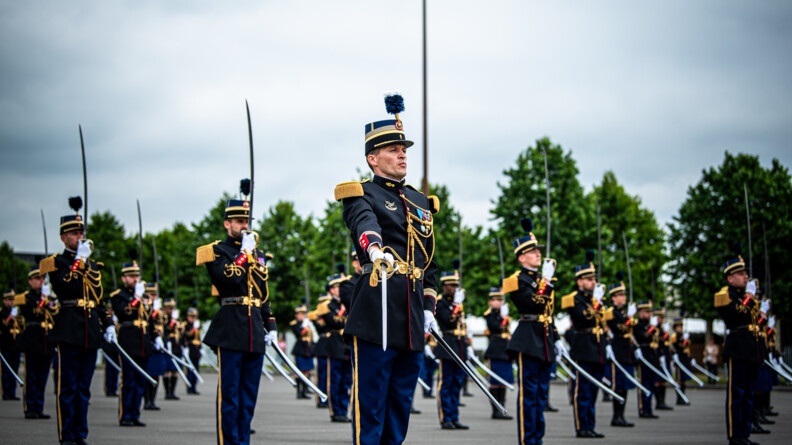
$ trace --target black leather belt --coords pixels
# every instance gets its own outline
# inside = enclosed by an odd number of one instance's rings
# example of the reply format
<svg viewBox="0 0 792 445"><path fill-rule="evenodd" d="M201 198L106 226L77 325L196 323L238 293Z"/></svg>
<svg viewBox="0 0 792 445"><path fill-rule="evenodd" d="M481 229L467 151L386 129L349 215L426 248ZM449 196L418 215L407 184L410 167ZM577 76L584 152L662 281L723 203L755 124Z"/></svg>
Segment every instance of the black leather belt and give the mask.
<svg viewBox="0 0 792 445"><path fill-rule="evenodd" d="M539 315L537 314L520 314L520 321L538 321L539 319Z"/></svg>
<svg viewBox="0 0 792 445"><path fill-rule="evenodd" d="M225 306L230 305L249 305L257 307L261 307L261 299L249 299L249 297L227 297L221 299L221 305Z"/></svg>
<svg viewBox="0 0 792 445"><path fill-rule="evenodd" d="M75 300L60 301L61 307L81 307L86 308L84 307L92 308L96 306L93 300L77 299Z"/></svg>

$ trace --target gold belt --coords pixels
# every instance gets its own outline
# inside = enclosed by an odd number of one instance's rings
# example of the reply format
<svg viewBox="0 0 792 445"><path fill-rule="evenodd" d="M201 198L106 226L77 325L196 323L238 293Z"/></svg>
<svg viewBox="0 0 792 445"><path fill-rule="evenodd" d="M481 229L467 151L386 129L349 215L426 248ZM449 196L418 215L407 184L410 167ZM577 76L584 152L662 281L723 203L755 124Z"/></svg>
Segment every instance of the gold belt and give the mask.
<svg viewBox="0 0 792 445"><path fill-rule="evenodd" d="M232 305L239 305L260 307L262 303L260 299L255 298L251 299L248 295L243 297L229 297L220 299L223 306Z"/></svg>

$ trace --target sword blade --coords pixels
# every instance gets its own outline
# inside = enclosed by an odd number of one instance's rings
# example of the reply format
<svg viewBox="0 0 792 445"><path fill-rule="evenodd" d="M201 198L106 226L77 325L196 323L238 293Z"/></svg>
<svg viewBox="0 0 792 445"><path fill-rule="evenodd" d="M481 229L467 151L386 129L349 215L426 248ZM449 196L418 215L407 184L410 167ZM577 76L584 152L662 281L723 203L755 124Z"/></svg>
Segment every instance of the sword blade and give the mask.
<svg viewBox="0 0 792 445"><path fill-rule="evenodd" d="M116 339L112 342L117 348L123 357L127 359L127 360L133 367L135 369L145 378L153 385L157 385L157 381L155 380L138 365L127 353L120 345Z"/></svg>
<svg viewBox="0 0 792 445"><path fill-rule="evenodd" d="M24 386L23 382L20 378L13 370L2 354L1 352L0 354L0 359L2 359L2 363L6 366L6 368L17 382L20 386Z"/></svg>
<svg viewBox="0 0 792 445"><path fill-rule="evenodd" d="M274 379L271 373L263 363L262 368L262 373L270 382L274 381Z"/></svg>
<svg viewBox="0 0 792 445"><path fill-rule="evenodd" d="M674 380L669 381L664 373L655 367L650 363L643 357L642 356L638 358L645 366L653 372L664 380L665 380L669 383L676 386L676 382L672 381Z"/></svg>
<svg viewBox="0 0 792 445"><path fill-rule="evenodd" d="M711 373L699 365L697 364L695 359L691 358L691 365L699 371L701 372L708 377L713 379L720 382L720 378L716 375Z"/></svg>
<svg viewBox="0 0 792 445"><path fill-rule="evenodd" d="M568 354L565 354L564 357L578 372L591 382L596 385L605 392L609 394L614 398L618 400L622 404L625 402L624 398L619 395L595 378L585 371L581 366L571 359Z"/></svg>
<svg viewBox="0 0 792 445"><path fill-rule="evenodd" d="M678 357L679 356L674 356L673 359L676 366L686 374L692 378L700 387L704 387L704 383L687 368L682 364Z"/></svg>
<svg viewBox="0 0 792 445"><path fill-rule="evenodd" d="M648 396L651 396L652 392L640 383L631 373L627 372L625 368L614 358L610 359L614 365L625 375L625 377Z"/></svg>
<svg viewBox="0 0 792 445"><path fill-rule="evenodd" d="M248 223L251 231L252 229L253 206L254 188L255 185L254 180L254 152L253 143L252 126L249 107L247 99L245 100L248 126L249 146L250 168L250 197L249 218Z"/></svg>
<svg viewBox="0 0 792 445"><path fill-rule="evenodd" d="M81 130L81 125L78 124L80 139L81 150L82 160L83 180L84 186L84 194L83 198L84 204L84 224L83 231L85 236L87 236L88 228L89 213L88 208L88 196L87 192L88 188L87 180L87 176L86 159L84 142L82 128Z"/></svg>
<svg viewBox="0 0 792 445"><path fill-rule="evenodd" d="M109 355L103 350L102 349L102 354L107 364L111 365L114 368L118 371L122 371L119 365L115 363Z"/></svg>
<svg viewBox="0 0 792 445"><path fill-rule="evenodd" d="M304 375L288 357L279 347L273 347L283 361L298 377L307 386L317 395L318 395L321 401L323 402L327 400L327 395L323 392L309 379Z"/></svg>
<svg viewBox="0 0 792 445"><path fill-rule="evenodd" d="M557 356L556 359L557 364L564 370L569 377L569 379L574 380L576 379L575 375L571 371L564 363L561 356Z"/></svg>
<svg viewBox="0 0 792 445"><path fill-rule="evenodd" d="M286 371L271 355L269 351L265 351L265 356L270 362L279 374L281 374L292 386L296 387L297 384Z"/></svg>
<svg viewBox="0 0 792 445"><path fill-rule="evenodd" d="M427 384L419 377L417 381L418 381L418 383L423 389L427 391L431 391L431 387Z"/></svg>
<svg viewBox="0 0 792 445"><path fill-rule="evenodd" d="M473 356L474 357L470 357L471 361L475 364L486 373L492 377L497 381L505 386L510 390L513 391L515 390L514 386L506 381L495 373L481 362L477 357Z"/></svg>

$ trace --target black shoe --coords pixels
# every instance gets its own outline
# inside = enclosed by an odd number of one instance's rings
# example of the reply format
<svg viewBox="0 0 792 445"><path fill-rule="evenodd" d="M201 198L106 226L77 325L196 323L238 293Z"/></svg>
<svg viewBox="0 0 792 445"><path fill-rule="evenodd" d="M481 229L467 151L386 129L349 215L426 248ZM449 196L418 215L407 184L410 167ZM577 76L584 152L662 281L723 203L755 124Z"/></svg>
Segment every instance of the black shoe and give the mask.
<svg viewBox="0 0 792 445"><path fill-rule="evenodd" d="M4 395L3 400L12 401L16 401L21 400L19 397L15 396L5 396Z"/></svg>
<svg viewBox="0 0 792 445"><path fill-rule="evenodd" d="M594 438L596 437L593 432L594 431L588 430L578 430L576 436L578 438Z"/></svg>
<svg viewBox="0 0 792 445"><path fill-rule="evenodd" d="M461 407L466 407L466 404L461 402L459 402L458 406Z"/></svg>
<svg viewBox="0 0 792 445"><path fill-rule="evenodd" d="M684 400L680 399L679 398L676 402L676 406L690 406L690 402L685 402Z"/></svg>
<svg viewBox="0 0 792 445"><path fill-rule="evenodd" d="M457 421L452 421L453 424L456 429L466 430L469 429L469 426L462 424L461 423Z"/></svg>
<svg viewBox="0 0 792 445"><path fill-rule="evenodd" d="M593 438L604 438L605 436L606 435L597 432L593 430L590 430L590 432L593 436Z"/></svg>
<svg viewBox="0 0 792 445"><path fill-rule="evenodd" d="M328 404L326 403L319 403L318 405L317 403L317 408L320 409L324 409L328 408Z"/></svg>
<svg viewBox="0 0 792 445"><path fill-rule="evenodd" d="M766 416L778 416L779 414L778 412L774 412L771 408L764 408L763 413Z"/></svg>
<svg viewBox="0 0 792 445"><path fill-rule="evenodd" d="M503 420L511 420L514 418L513 417L507 414L502 413L500 410L496 410L491 416L492 419Z"/></svg>
<svg viewBox="0 0 792 445"><path fill-rule="evenodd" d="M755 412L755 419L759 424L766 425L770 425L775 424L775 421L767 419L764 414L760 411L759 410Z"/></svg>
<svg viewBox="0 0 792 445"><path fill-rule="evenodd" d="M634 427L634 424L626 421L626 419L620 417L618 418L613 418L611 422L611 426L616 427Z"/></svg>
<svg viewBox="0 0 792 445"><path fill-rule="evenodd" d="M770 434L771 431L768 430L763 428L759 423L753 421L751 429L751 434Z"/></svg>
<svg viewBox="0 0 792 445"><path fill-rule="evenodd" d="M125 427L131 427L136 426L134 422L131 420L121 420L119 423L120 426Z"/></svg>
<svg viewBox="0 0 792 445"><path fill-rule="evenodd" d="M250 433L251 435L256 434L256 430L251 428Z"/></svg>
<svg viewBox="0 0 792 445"><path fill-rule="evenodd" d="M554 407L549 404L545 407L544 412L556 412L560 411L558 409Z"/></svg>
<svg viewBox="0 0 792 445"><path fill-rule="evenodd" d="M640 413L639 418L652 419L658 419L659 417L659 416L652 414L641 414Z"/></svg>
<svg viewBox="0 0 792 445"><path fill-rule="evenodd" d="M332 422L343 423L351 423L351 419L345 416L338 415L336 416L332 416L331 419Z"/></svg>
<svg viewBox="0 0 792 445"><path fill-rule="evenodd" d="M465 397L471 397L475 396L471 393L466 391L464 392L463 392L462 396Z"/></svg>
<svg viewBox="0 0 792 445"><path fill-rule="evenodd" d="M416 409L415 408L411 406L410 411L411 414L421 414L421 411Z"/></svg>
<svg viewBox="0 0 792 445"><path fill-rule="evenodd" d="M156 405L153 402L149 402L145 404L143 409L146 410L160 410L160 407Z"/></svg>
<svg viewBox="0 0 792 445"><path fill-rule="evenodd" d="M665 404L659 404L654 408L657 410L673 410L673 408Z"/></svg>
<svg viewBox="0 0 792 445"><path fill-rule="evenodd" d="M456 429L456 428L453 422L448 421L441 424L441 429L448 430L452 430Z"/></svg>

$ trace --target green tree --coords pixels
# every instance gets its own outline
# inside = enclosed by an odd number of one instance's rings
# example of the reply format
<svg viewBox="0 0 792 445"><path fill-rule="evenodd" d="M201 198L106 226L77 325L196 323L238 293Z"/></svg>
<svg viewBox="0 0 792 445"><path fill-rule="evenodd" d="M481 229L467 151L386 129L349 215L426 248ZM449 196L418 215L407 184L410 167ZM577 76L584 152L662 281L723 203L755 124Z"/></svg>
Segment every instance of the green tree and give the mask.
<svg viewBox="0 0 792 445"><path fill-rule="evenodd" d="M788 169L773 158L770 168L762 168L758 156L743 154L733 155L726 151L723 163L719 166L703 170L700 182L688 188L687 197L669 227L669 245L670 259L667 271L681 303L688 313L712 321L717 315L713 306L713 293L727 284L720 270L726 258L734 256L729 246L740 242L747 268L753 261L753 276L760 279L760 284L766 288L770 283L770 296L773 301L773 311L778 314L789 314L790 308L789 292L792 285L792 254L788 248L792 243L792 182ZM747 228L745 198L745 187L748 193L752 227ZM748 229L752 235L753 253L748 250ZM765 258L769 260L766 268Z"/></svg>
<svg viewBox="0 0 792 445"><path fill-rule="evenodd" d="M4 240L0 245L0 286L4 292L7 290L13 290L17 293L24 292L27 288L27 271L32 264L22 261L15 257L13 248Z"/></svg>

